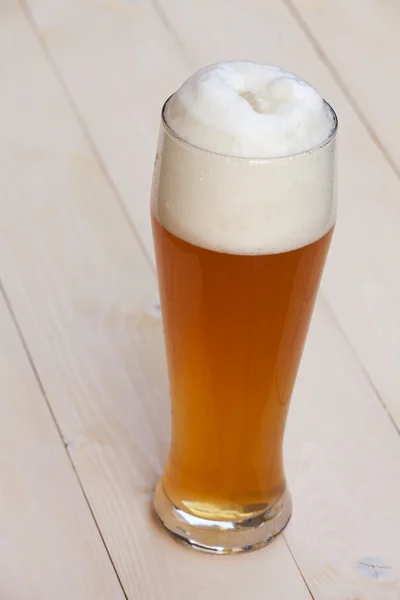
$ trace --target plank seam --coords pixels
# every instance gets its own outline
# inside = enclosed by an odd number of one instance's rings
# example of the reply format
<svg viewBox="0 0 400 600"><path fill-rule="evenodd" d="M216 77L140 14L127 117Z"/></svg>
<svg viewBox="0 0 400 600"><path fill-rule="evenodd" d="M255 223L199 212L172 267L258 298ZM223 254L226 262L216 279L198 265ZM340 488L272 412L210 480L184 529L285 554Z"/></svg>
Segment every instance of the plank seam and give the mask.
<svg viewBox="0 0 400 600"><path fill-rule="evenodd" d="M398 179L400 180L400 168L390 154L390 153L370 123L348 87L341 78L336 68L330 60L327 55L303 17L299 11L294 5L292 0L281 0L284 5L312 46L318 57L325 66L351 106L373 142L382 154Z"/></svg>
<svg viewBox="0 0 400 600"><path fill-rule="evenodd" d="M18 322L10 300L5 288L2 280L0 278L0 293L3 298L20 341L36 382L55 426L67 456L68 461L71 466L91 515L100 538L110 562L125 599L129 600L124 588L122 582L115 565L89 501L88 497L85 491L72 458L68 450L68 446L64 439L62 432L53 410L46 391L42 382L38 371L21 328Z"/></svg>
<svg viewBox="0 0 400 600"><path fill-rule="evenodd" d="M302 571L288 542L286 538L285 533L283 533L282 536L292 558L307 589L312 600L315 600L315 598L311 591L311 590L307 581Z"/></svg>
<svg viewBox="0 0 400 600"><path fill-rule="evenodd" d="M346 341L354 358L355 363L357 364L371 389L382 406L388 418L398 435L400 436L400 429L392 416L375 384L360 358L354 346L346 334L336 316L330 304L324 295L320 293L320 296L323 300L327 310L329 313L331 321Z"/></svg>
<svg viewBox="0 0 400 600"><path fill-rule="evenodd" d="M151 3L161 23L173 41L175 45L181 54L183 59L187 66L191 69L193 68L190 61L187 56L187 48L180 38L179 34L173 26L167 15L162 7L157 0L152 0Z"/></svg>
<svg viewBox="0 0 400 600"><path fill-rule="evenodd" d="M44 39L41 34L26 0L18 0L27 20L31 26L44 55L54 75L64 94L68 104L73 113L94 157L98 163L99 167L115 197L117 205L128 225L152 273L155 274L155 266L145 247L126 206L117 186L108 170L100 152L88 128L84 118L76 105L68 87L62 76L52 55Z"/></svg>

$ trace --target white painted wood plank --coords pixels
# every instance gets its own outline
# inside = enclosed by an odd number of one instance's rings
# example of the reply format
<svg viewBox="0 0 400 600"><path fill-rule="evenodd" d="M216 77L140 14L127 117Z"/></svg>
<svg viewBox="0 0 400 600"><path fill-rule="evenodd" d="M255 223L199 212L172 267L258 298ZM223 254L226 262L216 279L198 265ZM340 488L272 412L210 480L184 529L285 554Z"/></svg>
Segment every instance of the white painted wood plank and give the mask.
<svg viewBox="0 0 400 600"><path fill-rule="evenodd" d="M0 596L2 600L94 600L123 600L123 593L64 448L63 444L38 385L2 297L0 296L0 560Z"/></svg>
<svg viewBox="0 0 400 600"><path fill-rule="evenodd" d="M398 130L400 97L399 67L400 45L400 4L395 0L297 0L286 0L301 24L311 35L328 60L331 67L393 160L400 174L400 138Z"/></svg>
<svg viewBox="0 0 400 600"><path fill-rule="evenodd" d="M155 307L156 282L106 181L26 21L15 2L10 4L6 26L0 26L2 106L0 123L0 271L71 456L129 599L158 600L241 598L265 599L266 589L274 600L309 599L309 594L283 538L260 553L230 561L191 552L175 543L154 523L150 511L150 497L165 460L169 434L169 410L159 314ZM30 111L24 110L28 98ZM107 600L117 596L109 592Z"/></svg>
<svg viewBox="0 0 400 600"><path fill-rule="evenodd" d="M398 476L400 468L400 438L377 399L362 370L357 366L354 354L344 342L341 330L322 299L316 311L293 399L286 437L286 466L294 504L294 515L284 535L303 574L315 600L397 600L400 596L400 548L398 542L400 527L400 484Z"/></svg>
<svg viewBox="0 0 400 600"><path fill-rule="evenodd" d="M99 0L62 2L49 4L46 0L29 0L28 4L37 27L77 105L150 254L152 250L146 207L161 103L189 73L205 64L226 58L248 58L281 65L302 75L313 83L334 105L340 116L339 172L339 221L323 286L326 296L343 328L396 422L400 427L400 379L397 374L400 355L400 282L392 274L397 272L397 256L400 250L397 234L397 224L400 219L400 184L321 60L285 6L278 0L236 0L195 0L184 10L179 0L163 0L158 11L171 33L169 38L149 3L127 4L120 0L103 3ZM140 126L136 126L136 115L140 115Z"/></svg>
<svg viewBox="0 0 400 600"><path fill-rule="evenodd" d="M287 457L289 476L294 494L296 512L286 536L316 599L357 598L391 600L399 596L399 554L395 533L398 527L399 490L397 480L399 449L398 437L341 334L327 307L322 305L317 312L293 406L287 438ZM365 309L365 286L375 281L382 270L381 256L376 256L369 247L373 222L382 227L389 239L384 243L395 244L388 222L398 214L395 199L398 187L385 162L371 142L340 92L285 9L278 3L269 3L253 2L250 13L240 4L193 2L190 10L179 11L179 6L170 4L165 11L178 27L178 37L187 49L193 67L229 56L243 56L281 64L303 74L320 87L338 108L342 122L341 190L342 214L324 287L327 295L350 333L352 321L356 321L358 342L370 341ZM383 207L377 207L373 192L382 186L382 174L387 188ZM101 125L101 119L92 115L91 130L94 138ZM71 63L63 56L63 75L70 77ZM64 23L83 17L71 11ZM385 498L383 511L376 508L381 498ZM361 214L366 216L366 226L359 223ZM384 288L384 297L390 297L391 291ZM359 337L366 326L365 338ZM203 32L209 33L205 44ZM381 337L386 344L386 330ZM393 367L395 357L389 352ZM86 95L81 89L79 99ZM373 361L378 356L374 348Z"/></svg>
<svg viewBox="0 0 400 600"><path fill-rule="evenodd" d="M39 34L51 50L51 56L86 124L101 157L126 204L149 254L153 256L150 224L148 216L148 199L159 126L160 107L164 101L190 73L176 46L155 14L150 2L140 1L110 0L106 2L95 0L73 0L50 3L46 0L25 3L39 29Z"/></svg>

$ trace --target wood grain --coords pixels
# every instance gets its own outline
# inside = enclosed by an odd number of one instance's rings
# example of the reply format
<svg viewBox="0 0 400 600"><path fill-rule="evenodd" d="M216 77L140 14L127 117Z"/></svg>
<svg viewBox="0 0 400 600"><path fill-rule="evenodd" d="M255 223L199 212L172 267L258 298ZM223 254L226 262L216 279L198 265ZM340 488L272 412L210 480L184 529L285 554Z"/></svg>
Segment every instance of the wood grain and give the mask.
<svg viewBox="0 0 400 600"><path fill-rule="evenodd" d="M84 137L59 85L17 4L9 13L7 31L0 27L0 37L5 56L14 54L12 74L7 78L1 69L5 93L0 118L1 135L0 144L0 272L68 449L129 599L155 600L220 598L224 595L241 598L247 594L262 600L268 588L273 598L281 600L291 597L307 600L310 596L283 537L263 552L234 561L217 561L215 557L193 553L173 542L154 521L149 510L153 487L161 472L169 440L169 413L161 329L154 276L145 260L103 172ZM30 112L14 110L29 97ZM10 76L23 71L23 77Z"/></svg>
<svg viewBox="0 0 400 600"><path fill-rule="evenodd" d="M5 92L0 117L0 270L14 310L92 508L129 598L168 599L268 598L280 600L310 598L306 583L316 600L397 600L400 594L400 554L398 528L400 439L375 391L374 385L398 422L398 286L392 276L399 248L395 230L399 211L399 181L287 7L277 1L193 0L185 11L177 0L165 0L153 6L148 2L30 0L24 4L30 24L13 0L7 7L7 28L0 26L0 72ZM243 56L281 64L308 77L338 109L342 125L339 166L341 217L294 398L286 439L286 462L296 510L286 534L262 552L229 560L192 553L172 542L150 518L150 495L165 460L169 437L169 412L161 328L154 277L141 245L151 258L151 241L147 218L147 199L160 103L192 69L221 58ZM23 110L29 97L30 112Z"/></svg>
<svg viewBox="0 0 400 600"><path fill-rule="evenodd" d="M238 0L230 12L227 0L218 0L212 3L213 18L208 26L209 41L205 45L201 34L211 10L210 2L193 1L191 11L178 11L178 0L162 0L163 13L173 16L176 33L191 57L193 68L231 56L247 56L253 59L282 65L290 70L300 73L320 90L336 109L339 115L338 181L339 217L332 248L322 287L324 293L340 325L396 423L400 428L400 380L398 376L398 367L400 356L400 306L397 300L400 294L400 282L392 274L396 272L399 247L396 225L400 216L400 183L381 151L373 142L345 96L286 7L277 0L265 4L260 0ZM242 35L246 31L252 35Z"/></svg>
<svg viewBox="0 0 400 600"><path fill-rule="evenodd" d="M294 503L294 515L284 535L307 582L315 600L396 600L400 595L400 549L398 545L400 489L398 478L394 475L400 471L400 438L355 359L354 354L344 340L336 320L322 300L314 317L292 404L286 437L286 466Z"/></svg>
<svg viewBox="0 0 400 600"><path fill-rule="evenodd" d="M56 428L2 297L0 296L0 547L0 596L2 600L85 600L89 599L110 600L123 600L124 596L98 531Z"/></svg>
<svg viewBox="0 0 400 600"><path fill-rule="evenodd" d="M50 3L46 0L24 1L26 10L43 41L53 68L66 87L68 95L81 119L88 138L92 140L95 153L106 166L108 174L117 196L121 196L135 224L149 256L153 259L153 249L148 211L148 200L159 126L160 108L165 100L191 73L175 43L158 19L150 2L131 3L120 0L101 1L97 0L73 0Z"/></svg>
<svg viewBox="0 0 400 600"><path fill-rule="evenodd" d="M193 0L189 10L182 10L180 0L158 0L155 9L148 3L126 5L119 0L104 5L100 0L91 0L83 5L76 0L66 5L50 5L44 0L28 0L28 6L39 33L69 91L79 113L88 125L95 146L110 170L111 176L150 256L153 252L147 215L147 202L160 108L164 100L190 72L206 64L226 58L248 58L281 65L302 75L312 83L332 102L340 117L338 173L340 213L332 250L323 283L323 291L339 322L383 402L400 429L400 379L397 374L400 355L400 281L395 277L399 247L396 224L400 219L400 183L381 151L374 143L346 97L286 6L279 0L266 3L262 0ZM124 167L119 159L125 154L131 158L132 168ZM96 90L100 89L105 101L95 101ZM117 30L120 41L116 45L112 32ZM85 61L77 61L78 52L88 57ZM139 114L141 126L135 129L134 121ZM110 106L114 107L111 119Z"/></svg>
<svg viewBox="0 0 400 600"><path fill-rule="evenodd" d="M398 75L400 47L400 5L397 1L366 0L354 0L350 2L343 0L286 0L299 24L312 38L315 45L324 56L325 60L373 135L377 137L394 168L400 176L400 137L396 126L400 96L400 88Z"/></svg>

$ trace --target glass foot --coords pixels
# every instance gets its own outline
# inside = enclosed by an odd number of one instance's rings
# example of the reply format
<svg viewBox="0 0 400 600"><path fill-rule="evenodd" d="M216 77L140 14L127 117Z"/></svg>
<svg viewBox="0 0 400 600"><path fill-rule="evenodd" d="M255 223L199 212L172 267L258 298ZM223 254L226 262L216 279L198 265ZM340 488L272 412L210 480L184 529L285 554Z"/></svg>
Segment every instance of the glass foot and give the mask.
<svg viewBox="0 0 400 600"><path fill-rule="evenodd" d="M289 521L291 514L291 500L289 492L286 490L277 502L262 513L246 520L222 521L211 520L197 517L176 507L166 495L161 480L156 487L153 502L156 513L162 524L175 539L198 550L220 554L230 554L253 550L263 547L282 531Z"/></svg>

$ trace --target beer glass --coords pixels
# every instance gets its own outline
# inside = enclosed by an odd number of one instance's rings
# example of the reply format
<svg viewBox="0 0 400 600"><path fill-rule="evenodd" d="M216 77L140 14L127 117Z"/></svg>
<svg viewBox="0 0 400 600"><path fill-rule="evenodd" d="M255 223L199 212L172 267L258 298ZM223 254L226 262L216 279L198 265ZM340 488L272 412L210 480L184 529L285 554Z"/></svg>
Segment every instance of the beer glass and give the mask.
<svg viewBox="0 0 400 600"><path fill-rule="evenodd" d="M280 157L246 158L225 155L198 147L181 138L166 121L164 105L153 181L151 211L172 406L172 440L165 472L155 491L154 508L161 522L177 539L199 549L220 553L231 553L258 548L266 544L285 527L291 515L291 501L284 477L282 446L288 408L336 216L336 202L334 190L334 151L337 120L333 109L325 103L332 116L333 126L327 138L306 151ZM257 241L268 229L268 248L258 251ZM227 205L225 199L229 197L229 211L219 210ZM264 214L259 208L264 202L268 208Z"/></svg>

